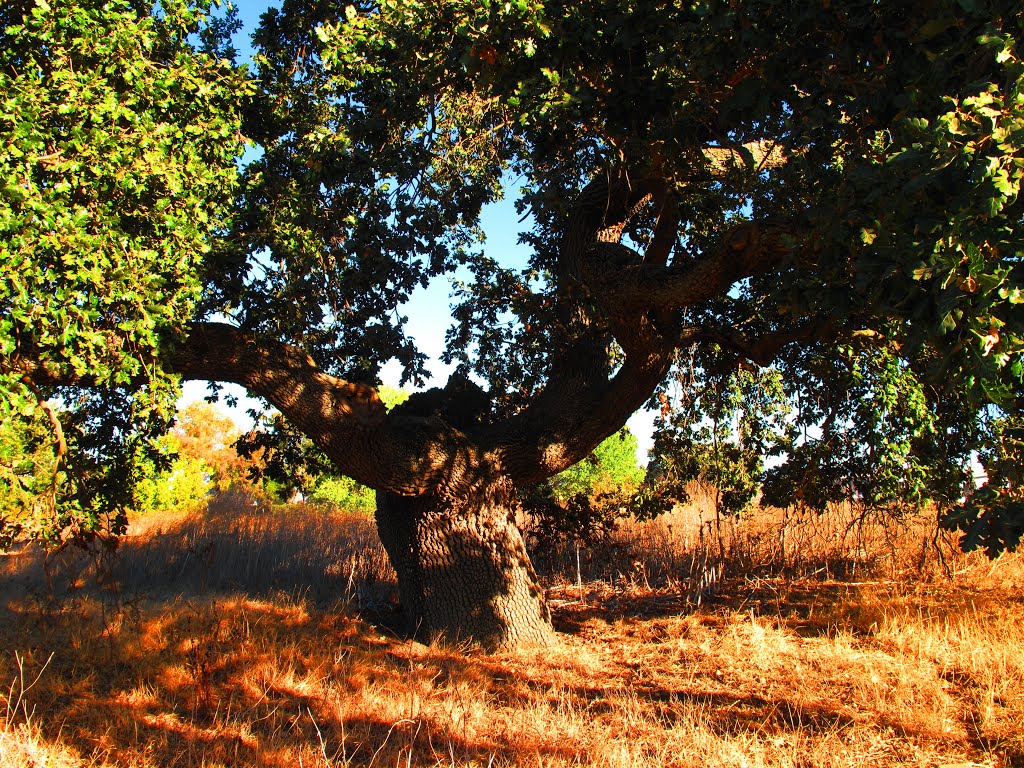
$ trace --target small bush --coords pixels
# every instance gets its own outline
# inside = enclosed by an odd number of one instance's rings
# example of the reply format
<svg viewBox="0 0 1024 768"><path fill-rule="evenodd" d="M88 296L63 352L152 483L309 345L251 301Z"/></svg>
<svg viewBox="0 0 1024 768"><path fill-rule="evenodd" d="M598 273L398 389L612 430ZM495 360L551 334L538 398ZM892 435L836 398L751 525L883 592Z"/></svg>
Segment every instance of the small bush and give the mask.
<svg viewBox="0 0 1024 768"><path fill-rule="evenodd" d="M189 512L197 510L205 503L209 492L213 486L211 469L203 460L185 455L178 455L172 462L169 469L154 474L139 481L136 490L136 510L141 514L172 511Z"/></svg>
<svg viewBox="0 0 1024 768"><path fill-rule="evenodd" d="M336 477L323 477L319 479L310 497L312 501L330 504L345 511L371 513L375 511L376 505L375 491L358 483L350 478L342 476Z"/></svg>

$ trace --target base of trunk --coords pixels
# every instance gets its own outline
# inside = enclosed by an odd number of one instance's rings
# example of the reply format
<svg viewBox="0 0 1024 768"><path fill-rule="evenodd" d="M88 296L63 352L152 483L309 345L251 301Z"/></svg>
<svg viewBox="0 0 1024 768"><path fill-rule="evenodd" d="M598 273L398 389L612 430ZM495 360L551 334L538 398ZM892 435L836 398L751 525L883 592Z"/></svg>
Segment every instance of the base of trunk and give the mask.
<svg viewBox="0 0 1024 768"><path fill-rule="evenodd" d="M397 573L402 603L417 635L426 639L442 635L451 640L473 640L488 648L551 642L553 634L541 590L526 551L525 544L515 522L515 506L491 499L477 502L467 500L452 504L433 497L401 497L378 492L377 524L380 537Z"/></svg>

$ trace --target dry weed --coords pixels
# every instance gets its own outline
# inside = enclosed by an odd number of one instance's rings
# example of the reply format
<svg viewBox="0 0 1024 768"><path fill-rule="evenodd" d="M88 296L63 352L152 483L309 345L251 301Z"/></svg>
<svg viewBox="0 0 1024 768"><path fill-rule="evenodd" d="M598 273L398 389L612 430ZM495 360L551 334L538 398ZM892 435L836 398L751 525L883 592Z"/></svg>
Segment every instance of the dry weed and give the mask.
<svg viewBox="0 0 1024 768"><path fill-rule="evenodd" d="M897 565L917 574L922 540L913 532L901 554L869 563L870 551L840 551L841 535L819 531L821 544L797 570L792 559L742 574L739 565L780 549L776 530L760 537L737 528L726 575L696 608L689 587L701 534L683 516L628 526L612 544L631 559L613 572L595 549L579 558L613 577L597 582L576 571L575 552L551 578L550 598L561 642L554 648L487 654L471 647L413 643L367 622L387 615L393 585L368 520L324 510L268 507L228 498L204 517L149 520L134 528L117 561L104 567L103 589L90 586L98 565L89 561L63 563L57 599L47 598L38 553L6 557L0 635L3 690L0 765L239 766L854 766L1024 765L1019 723L1024 721L1022 558L1008 555L994 565L944 552L956 578L941 580L938 567L913 580L892 578ZM819 570L822 557L859 562L855 582Z"/></svg>

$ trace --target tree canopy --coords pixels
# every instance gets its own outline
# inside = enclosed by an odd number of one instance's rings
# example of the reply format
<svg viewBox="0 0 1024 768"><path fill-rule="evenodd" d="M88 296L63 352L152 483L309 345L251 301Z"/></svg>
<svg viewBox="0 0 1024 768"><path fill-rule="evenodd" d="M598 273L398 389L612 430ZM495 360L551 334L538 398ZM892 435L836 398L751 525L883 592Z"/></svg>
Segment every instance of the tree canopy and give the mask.
<svg viewBox="0 0 1024 768"><path fill-rule="evenodd" d="M56 447L70 478L75 455L105 467L154 412L174 376L236 382L268 400L342 472L384 494L377 521L411 605L429 614L433 583L413 561L437 542L484 535L474 526L512 492L552 476L583 458L663 389L674 368L696 392L738 364L775 367L794 411L770 489L779 501L845 492L939 506L971 546L1014 547L1024 529L1020 479L1024 119L1021 13L1010 0L811 3L790 0L421 2L417 0L341 3L288 0L261 19L252 70L230 64L231 17L202 2L49 4L36 0L5 5L2 54L2 263L6 274L0 356L5 412L41 423L49 396L84 416L81 445ZM460 365L445 387L418 394L388 414L375 391L381 365L395 358L416 383L425 371L400 307L416 287L453 274L458 279L446 360ZM511 268L479 227L483 205L513 195L531 256L526 269ZM969 494L970 465L977 454L990 474L983 491ZM119 427L100 413L95 390L118 399ZM504 594L527 594L530 578L508 577ZM246 141L259 150L242 168L237 160ZM503 532L493 551L520 551Z"/></svg>
<svg viewBox="0 0 1024 768"><path fill-rule="evenodd" d="M133 458L166 428L177 394L177 379L160 359L167 346L187 333L205 294L206 259L226 230L236 191L236 162L242 143L237 102L252 91L245 73L231 64L223 36L227 29L205 16L208 5L169 0L165 3L55 3L29 0L5 3L0 13L3 42L0 48L0 261L0 423L26 437L37 460L20 466L4 462L0 481L15 492L32 489L32 499L4 518L5 525L29 525L53 535L87 536L103 523L119 530L130 497ZM47 400L53 396L63 404L59 418Z"/></svg>
<svg viewBox="0 0 1024 768"><path fill-rule="evenodd" d="M1019 433L1021 384L1022 120L1021 15L1012 3L936 2L912 13L898 3L808 4L780 2L666 4L629 2L388 4L347 5L342 19L287 6L263 27L263 73L291 68L283 138L265 156L258 180L288 196L286 179L301 177L325 195L306 204L288 254L302 241L322 249L325 227L343 227L341 250L389 254L407 280L419 280L461 261L474 277L462 284L447 355L487 381L495 410L529 413L553 390L568 400L577 394L559 365L586 369L591 350L607 376L629 373L631 358L660 356L671 345L688 371L702 371L706 355L776 365L797 408L786 462L772 474L776 500L857 492L879 502L938 502L969 535L967 542L997 549L1015 544L1022 530L1018 482L990 460L990 493L1001 487L1000 502L967 513L957 506L969 482L972 452L1012 451ZM518 206L530 225L521 237L535 252L526 271L508 270L493 249L443 237L472 235L480 204L495 198L511 176L519 188ZM355 186L371 196L355 219L324 218ZM573 255L573 237L592 233L600 244ZM418 362L395 336L395 351L415 376ZM356 170L340 175L329 153L341 150ZM697 390L711 379L689 376Z"/></svg>

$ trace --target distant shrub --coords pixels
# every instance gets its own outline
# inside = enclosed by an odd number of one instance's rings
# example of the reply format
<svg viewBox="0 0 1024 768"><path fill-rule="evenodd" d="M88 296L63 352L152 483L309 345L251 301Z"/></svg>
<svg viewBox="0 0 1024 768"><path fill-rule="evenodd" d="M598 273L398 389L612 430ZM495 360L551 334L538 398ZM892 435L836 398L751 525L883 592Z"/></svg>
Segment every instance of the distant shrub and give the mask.
<svg viewBox="0 0 1024 768"><path fill-rule="evenodd" d="M581 494L593 499L611 493L625 492L627 496L633 493L644 479L644 471L639 465L637 457L638 439L624 426L620 431L606 439L587 458L550 479L549 483L554 496L563 503Z"/></svg>
<svg viewBox="0 0 1024 768"><path fill-rule="evenodd" d="M332 477L326 476L320 478L310 496L311 501L330 504L346 511L372 513L376 507L375 491L358 483L350 478L343 476Z"/></svg>
<svg viewBox="0 0 1024 768"><path fill-rule="evenodd" d="M523 500L524 510L530 515L526 533L540 548L550 548L565 540L592 542L606 537L615 527L618 520L630 511L633 498L645 475L637 460L638 440L625 426L600 444L589 457L530 490Z"/></svg>
<svg viewBox="0 0 1024 768"><path fill-rule="evenodd" d="M153 472L139 481L136 487L135 505L137 513L142 514L173 511L190 512L199 509L206 501L208 493L214 485L212 478L212 470L202 459L180 454L172 460L169 469Z"/></svg>

